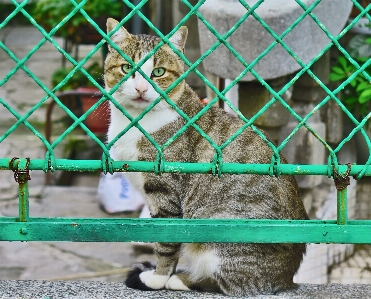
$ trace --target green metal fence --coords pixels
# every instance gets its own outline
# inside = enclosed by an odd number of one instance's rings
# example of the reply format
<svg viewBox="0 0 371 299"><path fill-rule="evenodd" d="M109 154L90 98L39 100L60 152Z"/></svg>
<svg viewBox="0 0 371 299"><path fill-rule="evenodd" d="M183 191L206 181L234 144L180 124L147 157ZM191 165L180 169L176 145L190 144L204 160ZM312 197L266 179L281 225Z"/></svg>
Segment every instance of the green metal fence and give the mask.
<svg viewBox="0 0 371 299"><path fill-rule="evenodd" d="M168 172L183 173L212 173L219 176L233 174L254 174L275 176L284 175L321 175L341 180L354 175L357 179L371 175L371 154L364 165L339 165L337 155L341 148L359 131L365 139L368 147L371 151L371 143L363 127L371 116L370 112L359 122L344 105L339 97L339 92L361 75L370 83L371 77L365 70L371 63L370 58L361 65L347 53L338 41L364 16L371 22L369 12L370 4L364 10L356 0L351 0L360 11L359 15L336 36L332 36L312 11L322 0L316 0L309 8L301 0L295 0L304 12L290 27L278 36L254 11L265 1L259 0L251 7L245 0L238 0L246 9L245 15L224 35L219 34L208 22L197 9L207 0L200 0L194 6L186 0L181 0L190 10L174 29L165 37L140 10L149 1L143 0L136 6L127 0L122 0L123 4L131 10L120 22L122 26L136 14L163 40L136 66L109 38L114 32L106 35L84 10L89 0L69 0L72 4L71 12L56 26L49 31L40 26L25 9L29 1L19 3L15 0L11 0L15 10L0 24L1 31L16 14L23 14L45 37L26 55L21 60L0 41L0 48L7 53L16 65L0 82L0 88L17 72L22 70L36 82L46 94L26 114L21 115L0 97L0 103L18 119L0 138L0 144L22 124L28 128L30 133L36 135L46 147L45 159L29 159L25 157L0 157L0 169L4 171L13 171L19 186L19 217L0 217L0 240L18 241L95 241L114 242L118 241L181 242L255 242L259 243L290 242L329 243L371 243L371 221L347 220L347 188L338 191L338 220L311 220L305 221L250 219L104 219L39 218L30 217L28 205L28 186L29 170L40 171L95 171L100 170L104 172L127 171L153 172L159 174ZM134 67L132 72L139 71L152 85L161 96L138 117L134 118L121 108L111 95L117 89L118 85L108 93L88 74L84 67L93 54L99 50L104 43L108 43L125 57ZM82 14L103 38L85 58L78 62L54 41L54 36L63 25L77 13ZM189 68L167 91L163 92L140 70L141 65L160 47L167 42L182 59ZM193 14L217 37L217 42L193 64L180 52L169 44L169 38ZM43 84L26 65L29 58L48 41L53 44L75 68L52 91ZM263 138L273 151L271 163L258 165L230 163L223 162L222 150L229 144L248 126ZM218 146L194 123L203 113L220 99L232 108L246 124L222 145ZM167 92L192 72L196 73L217 95L205 108L192 118L184 114L167 96ZM166 162L162 151L188 128L192 127L208 140L216 152L214 161L207 163ZM312 129L307 120L329 101L334 101L355 125L355 129L334 149ZM277 93L253 69L255 64L274 48L279 43L300 64L301 70ZM303 127L310 131L326 148L329 154L327 164L313 165L280 164L279 154L298 130ZM162 146L158 145L144 129L140 127L138 121L161 100L162 96L188 123ZM55 94L75 72L83 72L104 95L87 113L78 118ZM248 119L235 108L224 95L249 71L272 95L272 99L252 118ZM245 68L241 74L221 91L211 84L202 73L197 70L197 66L220 45L226 46ZM328 43L316 57L308 63L303 63L284 41L285 36L306 17L310 17L323 31L329 39ZM226 40L248 17L257 19L275 40L253 61L245 61ZM116 139L106 145L88 129L83 122L92 111L106 100L113 102L131 121L131 126L124 129ZM157 159L153 162L129 161L114 161L110 156L109 151L115 141L129 130L134 125L151 141L158 151ZM299 121L297 126L283 142L277 146L270 142L254 125L254 121L275 102L279 102ZM283 100L282 95L305 73L309 74L328 95L306 117L301 117ZM29 116L51 98L67 113L74 123L54 141L50 143L28 120ZM333 91L326 85L309 69L329 49L336 46L356 70ZM102 150L102 160L72 160L55 158L54 151L70 132L79 125ZM120 81L128 79L130 73Z"/></svg>

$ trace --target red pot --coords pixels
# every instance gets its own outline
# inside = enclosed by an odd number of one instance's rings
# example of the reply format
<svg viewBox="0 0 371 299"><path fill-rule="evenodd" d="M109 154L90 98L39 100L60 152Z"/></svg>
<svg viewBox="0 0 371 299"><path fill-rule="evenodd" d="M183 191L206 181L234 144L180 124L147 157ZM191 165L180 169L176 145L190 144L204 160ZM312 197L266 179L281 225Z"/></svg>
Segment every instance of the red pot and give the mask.
<svg viewBox="0 0 371 299"><path fill-rule="evenodd" d="M109 102L105 101L97 107L94 111L89 114L84 122L87 127L94 133L106 133L108 129L110 117L110 113ZM81 100L83 113L90 109L101 97L99 90L95 87L80 87L76 89L81 93L80 98Z"/></svg>

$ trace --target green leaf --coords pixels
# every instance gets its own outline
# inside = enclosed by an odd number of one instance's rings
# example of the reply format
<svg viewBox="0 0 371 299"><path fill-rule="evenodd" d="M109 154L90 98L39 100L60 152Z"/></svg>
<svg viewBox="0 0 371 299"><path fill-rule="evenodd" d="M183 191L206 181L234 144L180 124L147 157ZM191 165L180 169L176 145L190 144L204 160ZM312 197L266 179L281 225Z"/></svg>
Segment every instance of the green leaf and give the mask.
<svg viewBox="0 0 371 299"><path fill-rule="evenodd" d="M371 44L371 38L366 38L365 41L366 44Z"/></svg>
<svg viewBox="0 0 371 299"><path fill-rule="evenodd" d="M368 82L365 78L361 76L357 76L354 80L358 82L359 82L359 84L366 82Z"/></svg>
<svg viewBox="0 0 371 299"><path fill-rule="evenodd" d="M329 80L333 82L336 81L341 81L339 80L344 79L347 77L343 74L344 75L340 75L335 73L330 73Z"/></svg>
<svg viewBox="0 0 371 299"><path fill-rule="evenodd" d="M359 97L358 100L359 103L362 104L366 103L367 102L371 99L371 89L367 89L363 91L362 92Z"/></svg>
<svg viewBox="0 0 371 299"><path fill-rule="evenodd" d="M350 83L351 86L354 87L355 87L357 83L356 80L352 80Z"/></svg>
<svg viewBox="0 0 371 299"><path fill-rule="evenodd" d="M359 62L363 63L368 61L369 59L369 57L359 57L355 60L358 62Z"/></svg>
<svg viewBox="0 0 371 299"><path fill-rule="evenodd" d="M339 56L338 60L340 64L343 68L343 69L347 70L348 68L348 63L347 59L343 56Z"/></svg>
<svg viewBox="0 0 371 299"><path fill-rule="evenodd" d="M358 92L366 89L371 88L371 84L367 81L364 81L362 82L357 86L356 91Z"/></svg>
<svg viewBox="0 0 371 299"><path fill-rule="evenodd" d="M341 68L337 66L333 66L335 67L332 67L333 72L340 75L342 74L346 74L345 73L344 69Z"/></svg>
<svg viewBox="0 0 371 299"><path fill-rule="evenodd" d="M348 97L350 98L346 98L344 101L344 103L345 103L349 105L349 104L353 104L357 102L358 102L358 98L356 97Z"/></svg>
<svg viewBox="0 0 371 299"><path fill-rule="evenodd" d="M363 105L362 107L361 105L360 113L361 117L362 117L366 116L367 112L367 105Z"/></svg>

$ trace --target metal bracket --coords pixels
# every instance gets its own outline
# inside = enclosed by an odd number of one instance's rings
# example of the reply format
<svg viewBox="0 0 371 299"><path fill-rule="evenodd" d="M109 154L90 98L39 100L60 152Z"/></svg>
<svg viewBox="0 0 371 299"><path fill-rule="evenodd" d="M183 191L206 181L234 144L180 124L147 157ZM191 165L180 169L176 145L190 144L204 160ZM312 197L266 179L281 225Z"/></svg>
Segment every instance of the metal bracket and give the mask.
<svg viewBox="0 0 371 299"><path fill-rule="evenodd" d="M29 175L29 170L30 158L26 158L27 162L26 161L26 166L24 170L19 170L18 168L14 168L14 164L15 160L20 159L17 157L13 157L10 162L9 164L9 168L14 172L14 178L17 183L20 184L26 183L27 181L31 180L30 173Z"/></svg>

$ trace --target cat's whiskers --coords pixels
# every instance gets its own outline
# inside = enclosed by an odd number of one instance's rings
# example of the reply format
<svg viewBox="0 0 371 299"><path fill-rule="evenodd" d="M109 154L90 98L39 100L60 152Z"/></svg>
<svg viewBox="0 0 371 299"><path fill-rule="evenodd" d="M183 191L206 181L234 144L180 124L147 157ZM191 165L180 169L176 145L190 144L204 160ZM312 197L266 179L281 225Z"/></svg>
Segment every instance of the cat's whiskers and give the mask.
<svg viewBox="0 0 371 299"><path fill-rule="evenodd" d="M93 119L98 120L105 120L109 119L110 114L109 114L107 109L103 109L102 104L99 106L90 114Z"/></svg>
<svg viewBox="0 0 371 299"><path fill-rule="evenodd" d="M90 117L96 120L104 120L108 119L110 115L109 114L108 110L103 107L103 106L105 102L103 102L97 107L89 114ZM99 100L101 96L101 95L100 91L98 91L94 93L87 101L92 103L91 107L92 106L95 104L97 98Z"/></svg>

